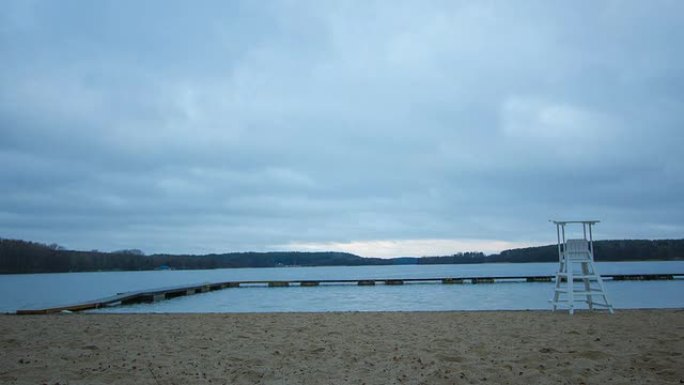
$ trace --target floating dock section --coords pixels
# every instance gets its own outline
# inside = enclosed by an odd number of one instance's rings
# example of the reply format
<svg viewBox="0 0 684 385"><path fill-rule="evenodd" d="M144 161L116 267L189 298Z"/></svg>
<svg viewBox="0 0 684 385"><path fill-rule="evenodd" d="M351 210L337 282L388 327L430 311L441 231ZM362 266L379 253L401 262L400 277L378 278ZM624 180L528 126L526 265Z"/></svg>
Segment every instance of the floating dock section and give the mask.
<svg viewBox="0 0 684 385"><path fill-rule="evenodd" d="M113 296L90 301L67 305L37 309L27 309L17 310L16 314L22 315L37 314L47 314L63 312L74 312L114 306L154 302L184 296L203 293L230 288L249 287L288 287L292 286L313 287L324 285L353 285L364 286L387 285L401 285L413 283L468 284L486 284L510 282L553 282L553 276L499 276L497 277L461 277L386 279L351 279L329 280L253 281L232 281L168 287L122 293ZM616 281L639 281L662 280L684 279L684 272L675 274L643 274L621 275L603 275L601 278Z"/></svg>

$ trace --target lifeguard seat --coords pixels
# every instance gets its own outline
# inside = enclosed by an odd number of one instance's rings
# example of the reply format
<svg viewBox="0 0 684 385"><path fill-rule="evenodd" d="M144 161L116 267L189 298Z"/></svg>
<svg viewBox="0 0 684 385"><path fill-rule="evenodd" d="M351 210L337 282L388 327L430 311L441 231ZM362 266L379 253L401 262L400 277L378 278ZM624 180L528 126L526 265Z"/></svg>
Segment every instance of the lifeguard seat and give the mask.
<svg viewBox="0 0 684 385"><path fill-rule="evenodd" d="M615 312L608 299L601 276L597 272L594 262L592 226L599 221L553 221L557 227L559 262L559 269L556 275L556 279L553 299L551 301L554 311L561 306L568 309L570 314L574 313L576 303L587 303L589 310L594 310L594 307L604 307L611 313ZM565 239L565 228L566 224L582 224L583 238L577 239ZM580 288L575 288L575 281L581 282Z"/></svg>

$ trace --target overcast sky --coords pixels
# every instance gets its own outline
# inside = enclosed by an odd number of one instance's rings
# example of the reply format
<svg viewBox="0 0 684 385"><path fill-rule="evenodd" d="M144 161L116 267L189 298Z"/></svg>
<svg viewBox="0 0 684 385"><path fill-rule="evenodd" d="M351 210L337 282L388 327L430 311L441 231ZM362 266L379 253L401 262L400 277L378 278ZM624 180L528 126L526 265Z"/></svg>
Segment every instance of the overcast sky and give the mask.
<svg viewBox="0 0 684 385"><path fill-rule="evenodd" d="M555 243L555 230L548 219L599 219L596 238L684 238L684 1L678 1L176 1L5 1L0 2L0 237L56 243L69 248L111 250L136 247L147 252L198 253L255 250L343 250L366 256L438 255L470 250L493 252L510 247Z"/></svg>

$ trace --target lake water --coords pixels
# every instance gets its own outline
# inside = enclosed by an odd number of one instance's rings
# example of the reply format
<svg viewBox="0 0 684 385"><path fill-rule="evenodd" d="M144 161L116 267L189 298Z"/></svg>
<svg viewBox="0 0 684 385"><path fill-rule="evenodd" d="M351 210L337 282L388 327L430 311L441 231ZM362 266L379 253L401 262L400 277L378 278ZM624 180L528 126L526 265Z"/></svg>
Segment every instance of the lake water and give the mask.
<svg viewBox="0 0 684 385"><path fill-rule="evenodd" d="M96 312L241 312L338 311L405 311L550 309L549 300L553 292L553 283L511 283L450 285L414 283L401 286L386 286L326 285L315 287L300 287L294 286L282 288L252 287L233 288L153 303L100 309ZM498 276L554 275L558 263L527 263L523 264L420 265L382 266L260 268L172 271L67 273L49 274L0 275L0 312L13 312L20 309L56 306L105 297L124 292L170 286L225 281L272 280L377 279ZM684 279L669 281L606 281L606 290L615 308L684 308ZM684 261L669 262L614 262L596 263L600 274L651 274L684 273Z"/></svg>

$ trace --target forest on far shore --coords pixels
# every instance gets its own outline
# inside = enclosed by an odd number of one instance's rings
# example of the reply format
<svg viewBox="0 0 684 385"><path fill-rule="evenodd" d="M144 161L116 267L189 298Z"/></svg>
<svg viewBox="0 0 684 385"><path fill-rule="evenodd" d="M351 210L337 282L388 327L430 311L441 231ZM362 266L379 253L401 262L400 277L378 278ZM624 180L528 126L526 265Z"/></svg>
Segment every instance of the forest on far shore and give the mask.
<svg viewBox="0 0 684 385"><path fill-rule="evenodd" d="M347 266L370 265L500 263L555 262L558 258L556 245L552 245L508 250L492 255L486 255L481 252L465 252L446 256L404 257L386 259L361 257L353 254L340 252L235 252L219 254L191 255L158 254L146 255L141 251L133 249L112 252L68 250L55 244L50 245L20 240L0 238L0 274L70 272L103 271L130 271L164 269L202 269L258 267L311 266ZM676 240L607 240L595 242L595 256L597 261L633 261L684 260L684 239Z"/></svg>

